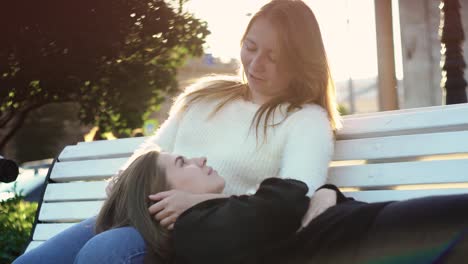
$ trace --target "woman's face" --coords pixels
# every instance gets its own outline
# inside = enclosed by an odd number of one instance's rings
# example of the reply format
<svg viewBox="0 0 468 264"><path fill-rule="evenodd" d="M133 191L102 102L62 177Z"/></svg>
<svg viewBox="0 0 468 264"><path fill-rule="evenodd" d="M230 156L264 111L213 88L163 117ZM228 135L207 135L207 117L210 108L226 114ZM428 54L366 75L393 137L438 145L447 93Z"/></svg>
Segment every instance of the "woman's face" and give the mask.
<svg viewBox="0 0 468 264"><path fill-rule="evenodd" d="M173 189L181 190L187 192L200 194L205 193L220 193L223 191L225 183L224 179L218 175L217 171L206 165L207 159L203 157L199 158L187 158L183 156L164 152L159 154L158 163L166 169L166 175L168 182Z"/></svg>
<svg viewBox="0 0 468 264"><path fill-rule="evenodd" d="M278 71L279 45L279 41L277 33L272 24L265 18L259 17L253 22L242 43L241 55L241 59L245 73L247 77L250 90L255 103L263 103L275 96L288 86L289 78L286 73Z"/></svg>

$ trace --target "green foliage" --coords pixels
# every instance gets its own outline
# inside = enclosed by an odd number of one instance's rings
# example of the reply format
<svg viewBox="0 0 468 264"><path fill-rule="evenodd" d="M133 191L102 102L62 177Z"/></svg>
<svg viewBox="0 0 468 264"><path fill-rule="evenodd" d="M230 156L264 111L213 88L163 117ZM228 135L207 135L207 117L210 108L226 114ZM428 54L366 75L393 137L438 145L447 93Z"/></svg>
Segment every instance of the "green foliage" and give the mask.
<svg viewBox="0 0 468 264"><path fill-rule="evenodd" d="M30 235L34 221L37 208L37 203L28 202L23 200L24 197L18 196L0 202L0 263L11 263L15 258L21 254L30 236Z"/></svg>
<svg viewBox="0 0 468 264"><path fill-rule="evenodd" d="M338 110L341 115L347 115L349 114L349 110L346 108L347 107L341 104L338 105Z"/></svg>
<svg viewBox="0 0 468 264"><path fill-rule="evenodd" d="M155 109L169 94L175 91L177 70L190 56L200 56L203 52L202 46L209 32L206 23L183 11L183 0L128 0L124 1L106 0L88 0L72 1L50 0L38 1L16 0L18 1L0 1L0 24L9 26L0 28L0 112L0 132L19 115L23 123L25 114L46 104L57 102L75 102L80 105L79 118L82 123L98 125L101 133L112 132L122 136L129 136L131 129L142 127L144 114Z"/></svg>

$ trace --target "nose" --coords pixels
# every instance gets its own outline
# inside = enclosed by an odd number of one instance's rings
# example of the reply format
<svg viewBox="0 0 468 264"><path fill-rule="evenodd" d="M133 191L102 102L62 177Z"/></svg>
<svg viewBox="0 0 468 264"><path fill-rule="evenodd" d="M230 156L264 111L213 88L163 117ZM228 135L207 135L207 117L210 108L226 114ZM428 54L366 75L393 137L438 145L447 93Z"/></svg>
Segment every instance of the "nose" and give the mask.
<svg viewBox="0 0 468 264"><path fill-rule="evenodd" d="M207 162L207 158L205 157L201 157L196 159L196 163L199 167L203 167L205 166Z"/></svg>
<svg viewBox="0 0 468 264"><path fill-rule="evenodd" d="M263 72L265 68L265 60L264 58L265 56L259 52L258 53L254 55L251 61L250 65L250 69L254 72Z"/></svg>

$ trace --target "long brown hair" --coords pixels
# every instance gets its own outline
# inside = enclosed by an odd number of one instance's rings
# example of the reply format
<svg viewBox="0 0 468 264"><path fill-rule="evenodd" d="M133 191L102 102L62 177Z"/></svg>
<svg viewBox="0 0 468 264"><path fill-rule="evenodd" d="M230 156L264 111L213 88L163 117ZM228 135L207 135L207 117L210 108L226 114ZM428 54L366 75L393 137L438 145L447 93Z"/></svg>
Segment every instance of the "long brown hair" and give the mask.
<svg viewBox="0 0 468 264"><path fill-rule="evenodd" d="M306 4L299 0L273 0L264 6L251 18L240 44L242 44L253 23L260 18L265 18L275 27L279 37L280 45L280 55L278 63L280 71L290 74L292 77L287 89L280 95L273 98L259 107L252 121L257 131L262 120L264 120L263 131L266 137L267 127L276 124L269 124L270 117L281 104L288 103L287 114L299 109L305 104L315 104L321 106L327 112L331 127L335 135L337 130L341 128L341 119L337 107L335 89L319 26L314 14ZM213 112L215 115L223 106L232 101L240 98L247 99L249 95L249 89L245 79L245 73L243 73L243 81L230 79L220 79L202 80L202 84L198 84L198 89L189 89L179 97L179 103L171 112L184 110L191 104L202 99L222 99Z"/></svg>
<svg viewBox="0 0 468 264"><path fill-rule="evenodd" d="M171 236L168 230L164 228L156 221L152 217L148 212L148 208L151 204L148 195L163 191L169 190L170 187L166 179L165 170L157 164L159 153L158 151L150 151L135 159L121 174L116 181L108 198L101 209L97 217L95 230L97 234L110 229L126 226L132 226L136 228L143 237L147 246L147 252L145 256L145 263L170 263L172 256L172 245Z"/></svg>

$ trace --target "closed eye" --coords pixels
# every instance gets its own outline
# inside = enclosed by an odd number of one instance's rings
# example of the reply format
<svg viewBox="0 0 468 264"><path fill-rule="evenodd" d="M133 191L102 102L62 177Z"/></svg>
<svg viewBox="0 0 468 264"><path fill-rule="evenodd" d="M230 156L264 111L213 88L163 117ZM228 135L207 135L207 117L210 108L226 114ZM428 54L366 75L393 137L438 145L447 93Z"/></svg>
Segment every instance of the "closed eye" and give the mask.
<svg viewBox="0 0 468 264"><path fill-rule="evenodd" d="M248 51L255 51L256 49L256 44L252 41L248 39L247 38L244 42L244 45Z"/></svg>
<svg viewBox="0 0 468 264"><path fill-rule="evenodd" d="M247 50L250 51L255 51L256 50L255 47L247 45L245 45Z"/></svg>

